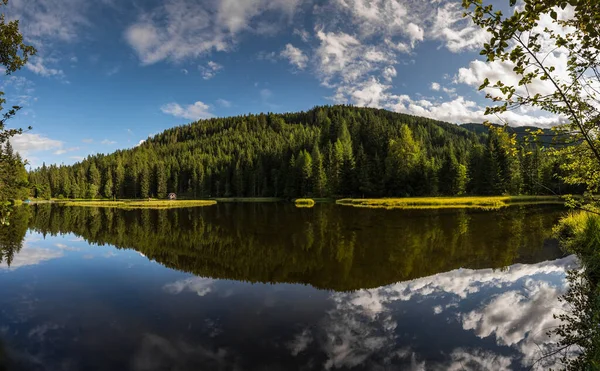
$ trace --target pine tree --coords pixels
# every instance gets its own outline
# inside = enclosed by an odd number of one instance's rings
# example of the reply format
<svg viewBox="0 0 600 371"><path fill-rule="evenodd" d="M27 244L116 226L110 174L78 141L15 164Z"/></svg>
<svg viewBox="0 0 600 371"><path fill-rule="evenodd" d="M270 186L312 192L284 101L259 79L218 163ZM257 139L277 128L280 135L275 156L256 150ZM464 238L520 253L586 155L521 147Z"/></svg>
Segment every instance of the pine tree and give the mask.
<svg viewBox="0 0 600 371"><path fill-rule="evenodd" d="M106 169L104 186L103 187L103 193L104 197L109 198L113 198L114 194L113 183L113 173L112 168L108 167Z"/></svg>
<svg viewBox="0 0 600 371"><path fill-rule="evenodd" d="M141 170L139 185L140 183L140 197L143 198L148 198L150 195L150 179L148 167L144 167L142 171Z"/></svg>
<svg viewBox="0 0 600 371"><path fill-rule="evenodd" d="M327 179L326 175L323 161L323 157L319 149L318 145L314 145L312 154L313 164L312 174L313 176L313 194L319 197L324 197L327 187Z"/></svg>
<svg viewBox="0 0 600 371"><path fill-rule="evenodd" d="M117 156L117 164L115 169L114 180L114 192L117 198L121 198L124 196L125 180L125 169L122 162L121 158Z"/></svg>
<svg viewBox="0 0 600 371"><path fill-rule="evenodd" d="M167 179L165 171L164 163L161 162L156 165L156 169L155 171L156 175L157 193L157 197L160 199L165 199L167 196Z"/></svg>

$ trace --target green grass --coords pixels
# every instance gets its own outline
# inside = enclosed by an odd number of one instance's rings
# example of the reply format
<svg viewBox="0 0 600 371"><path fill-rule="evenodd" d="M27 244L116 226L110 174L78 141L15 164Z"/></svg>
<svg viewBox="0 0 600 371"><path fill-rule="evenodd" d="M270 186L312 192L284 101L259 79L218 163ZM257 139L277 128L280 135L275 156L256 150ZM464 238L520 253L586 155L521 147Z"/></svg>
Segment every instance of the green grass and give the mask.
<svg viewBox="0 0 600 371"><path fill-rule="evenodd" d="M562 300L569 304L569 309L561 320L561 324L557 329L557 333L569 340L571 345L580 348L579 354L574 360L570 360L567 369L598 369L600 358L600 299L600 213L600 209L588 205L583 207L589 211L572 211L560 220L553 230L554 236L560 240L562 246L567 252L576 254L582 269L576 269L568 273L569 290Z"/></svg>
<svg viewBox="0 0 600 371"><path fill-rule="evenodd" d="M217 202L213 200L131 200L114 201L88 200L83 200L79 201L71 200L70 201L58 202L56 203L67 206L86 207L103 207L125 209L157 209L180 208L210 206L216 204Z"/></svg>
<svg viewBox="0 0 600 371"><path fill-rule="evenodd" d="M315 205L315 201L313 199L303 198L299 198L301 199L296 199L294 202L296 207L303 208L310 208L314 206Z"/></svg>
<svg viewBox="0 0 600 371"><path fill-rule="evenodd" d="M453 208L475 208L492 210L513 205L540 204L563 204L564 200L557 196L497 196L483 197L475 196L473 197L433 197L399 198L367 199L343 199L336 201L337 204L357 207L370 208L401 209L430 209Z"/></svg>

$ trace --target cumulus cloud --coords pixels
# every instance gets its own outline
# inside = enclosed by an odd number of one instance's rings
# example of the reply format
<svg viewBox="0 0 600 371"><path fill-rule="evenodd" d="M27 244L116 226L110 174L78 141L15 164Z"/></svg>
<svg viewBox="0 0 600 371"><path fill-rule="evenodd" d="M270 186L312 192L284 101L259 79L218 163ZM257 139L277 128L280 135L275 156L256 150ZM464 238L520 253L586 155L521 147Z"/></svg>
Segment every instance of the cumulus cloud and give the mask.
<svg viewBox="0 0 600 371"><path fill-rule="evenodd" d="M40 45L42 41L53 40L57 40L67 42L75 41L81 33L79 31L80 27L90 25L90 22L86 15L86 13L91 3L84 0L11 0L9 3L9 8L8 12L9 18L20 19L20 28L28 40Z"/></svg>
<svg viewBox="0 0 600 371"><path fill-rule="evenodd" d="M198 67L204 80L208 80L213 78L219 71L223 69L223 66L213 61L209 61L206 65L207 66L200 66Z"/></svg>
<svg viewBox="0 0 600 371"><path fill-rule="evenodd" d="M41 134L23 133L24 134L17 135L10 139L12 145L14 149L26 158L30 155L39 152L62 149L64 142L47 137Z"/></svg>
<svg viewBox="0 0 600 371"><path fill-rule="evenodd" d="M26 68L32 72L41 76L48 77L53 76L60 77L64 77L64 73L63 70L49 67L45 64L44 58L40 57L34 57L31 61L27 63Z"/></svg>
<svg viewBox="0 0 600 371"><path fill-rule="evenodd" d="M200 101L198 101L193 104L185 106L181 106L180 104L176 103L169 103L161 107L161 111L166 114L181 118L192 120L206 119L214 116L210 111L210 106Z"/></svg>
<svg viewBox="0 0 600 371"><path fill-rule="evenodd" d="M306 68L308 62L308 58L303 51L299 49L288 43L283 51L280 53L281 57L288 59L289 63L296 67L297 69L302 70Z"/></svg>
<svg viewBox="0 0 600 371"><path fill-rule="evenodd" d="M143 64L152 64L163 60L178 61L187 58L195 58L212 51L226 51L236 44L238 36L243 32L261 33L276 30L277 23L257 20L258 16L264 14L277 14L286 19L292 18L301 0L259 0L249 1L225 0L217 2L206 2L200 3L190 0L171 0L149 12L143 12L135 23L125 30L125 37L127 41L137 54Z"/></svg>
<svg viewBox="0 0 600 371"><path fill-rule="evenodd" d="M431 83L431 90L438 91L439 91L441 87L439 83L435 82Z"/></svg>
<svg viewBox="0 0 600 371"><path fill-rule="evenodd" d="M471 50L479 50L487 40L489 36L485 30L477 26L468 18L463 17L464 10L458 2L448 2L445 5L438 7L433 24L429 32L432 38L437 39L442 41L447 49L456 53Z"/></svg>

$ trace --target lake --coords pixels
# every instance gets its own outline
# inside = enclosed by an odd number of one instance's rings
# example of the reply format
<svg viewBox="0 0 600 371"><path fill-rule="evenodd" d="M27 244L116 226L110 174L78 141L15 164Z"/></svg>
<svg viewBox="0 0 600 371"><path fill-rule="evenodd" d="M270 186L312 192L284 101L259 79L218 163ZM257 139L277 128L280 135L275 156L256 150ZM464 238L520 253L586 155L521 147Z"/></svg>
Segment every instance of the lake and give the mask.
<svg viewBox="0 0 600 371"><path fill-rule="evenodd" d="M313 208L298 208L286 203L261 204L225 203L209 207L167 210L117 210L40 204L21 208L11 216L11 224L0 231L0 368L35 370L390 370L402 369L435 370L546 369L558 361L550 358L534 363L546 352L555 348L555 341L545 333L558 324L552 315L562 313L566 305L557 299L566 289L565 271L577 266L576 258L564 254L550 237L552 227L565 210L556 206L509 207L498 211L458 210L398 210L364 209L320 203Z"/></svg>

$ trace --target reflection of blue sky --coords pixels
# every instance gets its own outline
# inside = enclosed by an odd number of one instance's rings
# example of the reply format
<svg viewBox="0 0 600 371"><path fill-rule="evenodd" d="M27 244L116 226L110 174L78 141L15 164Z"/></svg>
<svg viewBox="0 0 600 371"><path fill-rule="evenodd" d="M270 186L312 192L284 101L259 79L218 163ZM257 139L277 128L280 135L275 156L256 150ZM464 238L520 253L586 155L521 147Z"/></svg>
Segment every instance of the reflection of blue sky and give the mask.
<svg viewBox="0 0 600 371"><path fill-rule="evenodd" d="M62 251L46 247L41 247L41 240L38 236L28 235L24 240L22 249L14 257L10 265L5 261L0 262L0 270L14 270L22 267L36 265L49 260L58 258L63 256Z"/></svg>
<svg viewBox="0 0 600 371"><path fill-rule="evenodd" d="M518 264L503 270L477 270L461 269L379 288L345 293L320 291L307 286L256 284L197 277L165 268L132 250L121 250L108 246L92 246L73 235L46 237L33 233L28 235L23 248L15 257L12 267L0 275L0 336L8 345L12 355L33 362L43 370L56 368L64 359L57 359L55 354L75 354L71 369L85 368L85 359L112 367L120 364L135 370L160 370L171 364L182 369L198 369L210 365L213 369L252 368L270 361L273 368L284 369L304 365L306 369L335 368L441 370L513 369L526 368L544 352L555 346L545 332L557 323L552 316L565 310L557 298L566 289L565 270L577 266L574 257L528 265ZM111 352L112 365L102 354ZM540 369L547 369L551 363L540 363Z"/></svg>

